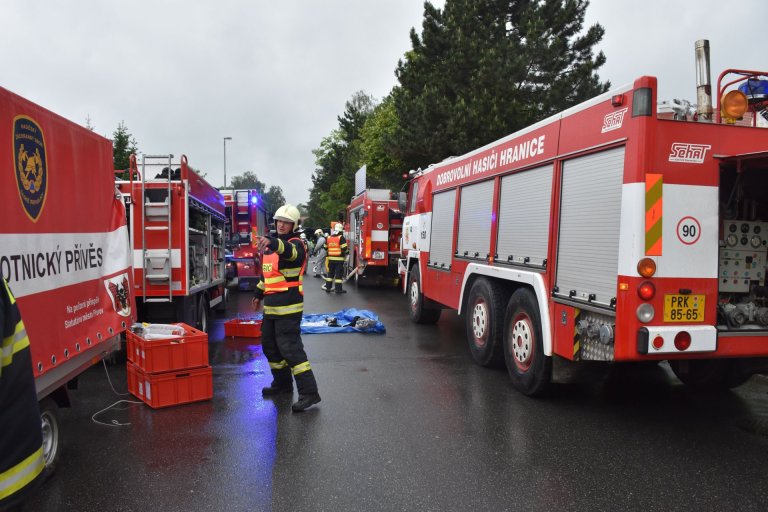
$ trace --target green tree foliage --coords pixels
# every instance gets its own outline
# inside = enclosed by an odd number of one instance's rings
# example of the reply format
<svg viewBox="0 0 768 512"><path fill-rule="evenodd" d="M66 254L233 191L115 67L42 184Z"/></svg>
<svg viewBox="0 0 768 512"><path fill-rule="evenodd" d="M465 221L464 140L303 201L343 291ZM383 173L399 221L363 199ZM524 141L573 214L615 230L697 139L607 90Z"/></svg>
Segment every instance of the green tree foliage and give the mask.
<svg viewBox="0 0 768 512"><path fill-rule="evenodd" d="M229 188L236 190L250 189L254 189L258 191L259 195L264 195L265 187L265 183L259 180L255 172L247 171L239 176L232 177L230 180L230 184Z"/></svg>
<svg viewBox="0 0 768 512"><path fill-rule="evenodd" d="M459 155L525 127L607 90L610 84L601 82L595 71L606 62L603 53L593 54L593 47L603 38L604 28L597 23L581 33L588 0L447 0L443 11L425 2L422 36L411 30L412 48L398 64L396 72L399 84L392 92L395 114L399 121L386 147L390 154L404 162L407 168L423 167L452 155Z"/></svg>
<svg viewBox="0 0 768 512"><path fill-rule="evenodd" d="M338 118L339 128L323 139L319 148L314 150L316 169L312 177L313 187L310 191L310 199L308 205L309 216L308 225L326 225L333 221L340 220L354 192L354 174L361 165L362 143L360 136L367 119L371 116L376 104L371 96L359 91L347 102L343 115Z"/></svg>
<svg viewBox="0 0 768 512"><path fill-rule="evenodd" d="M122 170L130 168L129 158L131 154L136 154L138 151L137 143L122 120L113 134L113 164L115 170Z"/></svg>
<svg viewBox="0 0 768 512"><path fill-rule="evenodd" d="M273 214L278 208L286 203L286 199L285 198L281 187L277 186L270 186L266 193L264 194L265 208L269 214Z"/></svg>
<svg viewBox="0 0 768 512"><path fill-rule="evenodd" d="M366 164L366 183L368 188L382 188L397 191L402 187L403 181L402 174L407 171L405 164L393 156L394 140L398 127L399 121L392 96L388 96L376 107L371 116L368 117L360 133L361 143L361 161L359 165Z"/></svg>

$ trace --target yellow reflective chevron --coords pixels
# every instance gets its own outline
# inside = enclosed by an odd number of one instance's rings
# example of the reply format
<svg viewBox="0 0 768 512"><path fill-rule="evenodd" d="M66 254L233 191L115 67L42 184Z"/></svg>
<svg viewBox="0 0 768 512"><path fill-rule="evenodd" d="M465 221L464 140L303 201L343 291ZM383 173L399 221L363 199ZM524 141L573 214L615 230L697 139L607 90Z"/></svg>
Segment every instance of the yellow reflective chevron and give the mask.
<svg viewBox="0 0 768 512"><path fill-rule="evenodd" d="M297 304L281 306L264 306L264 314L275 315L287 315L292 314L299 313L303 311L303 302Z"/></svg>
<svg viewBox="0 0 768 512"><path fill-rule="evenodd" d="M19 321L16 326L14 334L3 339L0 360L0 366L4 367L10 365L15 354L29 346L29 342L23 322Z"/></svg>
<svg viewBox="0 0 768 512"><path fill-rule="evenodd" d="M18 491L30 483L43 471L45 464L42 445L38 450L15 466L0 474L0 500L4 499Z"/></svg>
<svg viewBox="0 0 768 512"><path fill-rule="evenodd" d="M293 375L297 375L312 369L311 368L310 364L308 361L301 363L291 368Z"/></svg>
<svg viewBox="0 0 768 512"><path fill-rule="evenodd" d="M288 364L286 360L282 360L282 361L276 363L270 362L269 365L271 369L275 370L279 370L284 369L288 367Z"/></svg>

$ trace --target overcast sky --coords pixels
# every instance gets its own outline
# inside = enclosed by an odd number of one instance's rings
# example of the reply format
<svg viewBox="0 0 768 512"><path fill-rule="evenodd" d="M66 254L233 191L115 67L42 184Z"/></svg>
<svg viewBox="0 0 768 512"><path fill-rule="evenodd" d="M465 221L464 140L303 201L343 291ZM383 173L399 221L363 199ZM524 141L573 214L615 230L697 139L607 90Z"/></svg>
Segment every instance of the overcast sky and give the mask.
<svg viewBox="0 0 768 512"><path fill-rule="evenodd" d="M268 185L281 185L288 202L307 202L315 160L311 151L338 125L337 120L354 91L362 90L381 100L396 83L394 72L397 62L410 47L409 30L415 26L420 33L424 3L419 0L177 0L59 0L55 1L1 0L0 5L0 85L84 126L88 116L97 133L110 137L122 119L146 154L187 154L190 164L207 172L209 181L216 186L223 185L223 137L227 136L227 179L251 170ZM587 12L588 25L599 21L607 31L601 47L609 60L598 73L617 87L642 75L659 76L660 99L679 98L695 101L694 42L706 37L712 46L712 82L724 68L767 69L765 24L768 19L768 0L745 0L724 9L720 0L593 0Z"/></svg>

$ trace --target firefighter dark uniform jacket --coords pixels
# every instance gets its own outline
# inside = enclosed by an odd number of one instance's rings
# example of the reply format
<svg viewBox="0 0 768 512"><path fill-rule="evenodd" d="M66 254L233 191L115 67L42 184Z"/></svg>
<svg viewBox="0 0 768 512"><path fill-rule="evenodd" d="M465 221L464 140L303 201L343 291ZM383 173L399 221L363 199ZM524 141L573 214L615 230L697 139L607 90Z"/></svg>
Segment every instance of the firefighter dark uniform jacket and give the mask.
<svg viewBox="0 0 768 512"><path fill-rule="evenodd" d="M6 282L2 280L0 287L0 328L2 328L2 346L0 370L0 509L13 503L30 488L30 484L42 478L45 463L42 444L41 422L38 406L28 338L15 300Z"/></svg>
<svg viewBox="0 0 768 512"><path fill-rule="evenodd" d="M348 253L348 246L344 236L340 234L338 235L333 235L329 236L326 243L327 247L327 258L331 261L343 261Z"/></svg>
<svg viewBox="0 0 768 512"><path fill-rule="evenodd" d="M270 237L269 245L262 258L262 277L258 284L254 293L255 298L263 299L264 313L264 318L284 318L288 316L303 315L303 275L306 262L306 247L303 241L293 233Z"/></svg>

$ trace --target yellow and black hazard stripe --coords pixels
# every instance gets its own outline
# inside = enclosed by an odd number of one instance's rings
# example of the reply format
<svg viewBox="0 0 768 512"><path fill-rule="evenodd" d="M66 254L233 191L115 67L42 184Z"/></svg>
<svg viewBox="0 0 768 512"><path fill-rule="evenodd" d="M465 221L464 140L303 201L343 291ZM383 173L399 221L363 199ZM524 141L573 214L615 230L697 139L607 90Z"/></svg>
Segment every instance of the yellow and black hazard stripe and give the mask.
<svg viewBox="0 0 768 512"><path fill-rule="evenodd" d="M573 347L573 361L581 361L581 353L580 336L577 330L577 326L581 319L581 310L577 308L574 308L574 324Z"/></svg>

